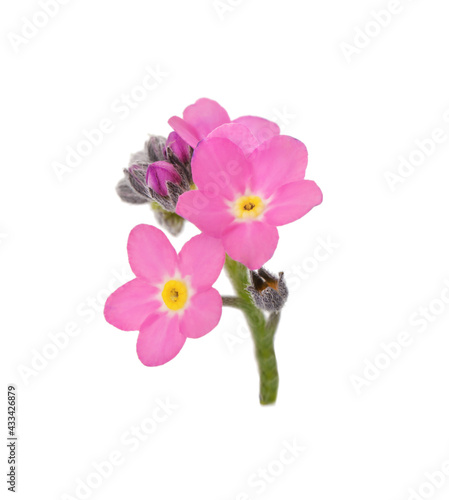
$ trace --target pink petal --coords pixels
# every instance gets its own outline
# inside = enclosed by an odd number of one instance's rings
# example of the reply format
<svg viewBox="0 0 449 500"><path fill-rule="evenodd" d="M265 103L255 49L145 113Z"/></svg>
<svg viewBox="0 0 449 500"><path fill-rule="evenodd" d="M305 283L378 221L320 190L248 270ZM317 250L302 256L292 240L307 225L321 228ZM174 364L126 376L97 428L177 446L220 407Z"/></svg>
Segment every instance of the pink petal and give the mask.
<svg viewBox="0 0 449 500"><path fill-rule="evenodd" d="M193 154L192 161L192 169L193 179L198 188L202 191L210 198L216 197L221 195L230 200L234 200L236 195L244 193L248 185L252 172L251 165L245 157L241 149L228 139L213 137L204 139L198 146Z"/></svg>
<svg viewBox="0 0 449 500"><path fill-rule="evenodd" d="M178 133L180 137L192 147L195 148L201 139L201 137L195 127L191 125L181 118L176 116L172 116L168 121L169 125Z"/></svg>
<svg viewBox="0 0 449 500"><path fill-rule="evenodd" d="M238 222L223 234L223 243L225 250L231 258L243 264L253 270L262 267L273 255L279 239L277 228L260 221Z"/></svg>
<svg viewBox="0 0 449 500"><path fill-rule="evenodd" d="M272 196L267 209L264 215L264 221L272 225L278 226L290 223L302 217L306 214L314 207L318 205L322 202L322 193L320 189L314 181L305 180L291 183L280 187Z"/></svg>
<svg viewBox="0 0 449 500"><path fill-rule="evenodd" d="M182 194L179 198L176 209L176 213L196 225L200 230L213 237L220 237L223 232L231 223L234 219L229 210L223 198L215 197L209 198L203 193L197 190L193 190Z"/></svg>
<svg viewBox="0 0 449 500"><path fill-rule="evenodd" d="M158 289L150 285L144 280L137 278L123 285L110 295L107 300L104 309L105 320L121 330L130 331L138 330L144 321L161 306L160 296L157 296Z"/></svg>
<svg viewBox="0 0 449 500"><path fill-rule="evenodd" d="M251 182L251 186L254 192L258 192L267 196L271 195L276 189L285 184L298 181L304 179L308 156L306 146L298 140L288 136L275 136L262 144L250 155L249 160L253 166L254 175Z"/></svg>
<svg viewBox="0 0 449 500"><path fill-rule="evenodd" d="M280 129L278 125L273 122L260 117L252 116L243 116L232 121L235 123L239 123L245 125L252 133L257 139L259 143L261 143L271 138L280 134Z"/></svg>
<svg viewBox="0 0 449 500"><path fill-rule="evenodd" d="M223 246L220 240L202 234L194 237L185 244L179 254L179 268L183 277L189 276L194 290L199 291L210 288L217 279L220 274L224 264L225 258L225 254Z"/></svg>
<svg viewBox="0 0 449 500"><path fill-rule="evenodd" d="M220 126L213 130L208 136L209 138L216 137L227 138L242 149L245 155L249 155L252 151L258 147L259 142L247 127L241 124L235 123L228 123Z"/></svg>
<svg viewBox="0 0 449 500"><path fill-rule="evenodd" d="M205 137L217 127L223 124L231 121L226 110L215 101L207 98L202 98L197 100L194 104L187 107L183 113L183 117L186 122L197 130L201 138Z"/></svg>
<svg viewBox="0 0 449 500"><path fill-rule="evenodd" d="M175 272L177 263L177 254L175 250L164 233L153 226L142 224L135 227L131 232L128 241L128 255L130 264L133 271L136 276L144 279L155 285L163 281L166 276L171 276Z"/></svg>
<svg viewBox="0 0 449 500"><path fill-rule="evenodd" d="M141 327L137 343L137 353L140 360L145 366L157 366L165 364L176 356L184 345L186 338L179 330L179 319L177 315L162 314L154 314L147 318L147 319Z"/></svg>
<svg viewBox="0 0 449 500"><path fill-rule="evenodd" d="M186 337L193 338L198 338L210 332L219 323L222 312L222 298L216 289L211 288L203 292L197 294L193 296L189 305L181 319L180 324L180 330Z"/></svg>

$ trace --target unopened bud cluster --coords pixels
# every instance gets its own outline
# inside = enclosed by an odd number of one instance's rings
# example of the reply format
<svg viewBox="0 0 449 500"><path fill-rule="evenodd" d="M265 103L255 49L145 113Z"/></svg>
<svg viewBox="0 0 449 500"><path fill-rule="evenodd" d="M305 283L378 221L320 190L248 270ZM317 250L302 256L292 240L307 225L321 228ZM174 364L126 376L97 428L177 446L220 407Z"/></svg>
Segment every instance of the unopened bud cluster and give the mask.
<svg viewBox="0 0 449 500"><path fill-rule="evenodd" d="M128 168L124 170L125 176L119 183L117 187L117 192L123 201L134 204L150 203L160 224L175 235L179 233L183 225L183 219L175 213L179 196L190 189L193 183L190 164L192 149L176 132L172 132L167 139L160 136L151 136L142 150L132 155L130 159Z"/></svg>

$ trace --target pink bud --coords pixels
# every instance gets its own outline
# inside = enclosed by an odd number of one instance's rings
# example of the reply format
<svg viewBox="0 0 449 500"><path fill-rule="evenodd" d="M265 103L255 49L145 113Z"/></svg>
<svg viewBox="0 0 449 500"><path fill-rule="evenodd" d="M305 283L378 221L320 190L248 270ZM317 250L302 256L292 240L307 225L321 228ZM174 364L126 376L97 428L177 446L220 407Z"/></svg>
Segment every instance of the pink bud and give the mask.
<svg viewBox="0 0 449 500"><path fill-rule="evenodd" d="M175 132L171 132L168 137L165 145L165 149L170 148L174 154L180 161L181 163L186 164L190 161L190 148L188 144Z"/></svg>
<svg viewBox="0 0 449 500"><path fill-rule="evenodd" d="M180 175L172 164L165 161L157 161L149 165L146 176L146 181L149 187L162 196L168 196L167 183L169 181L174 184L180 184L182 179Z"/></svg>

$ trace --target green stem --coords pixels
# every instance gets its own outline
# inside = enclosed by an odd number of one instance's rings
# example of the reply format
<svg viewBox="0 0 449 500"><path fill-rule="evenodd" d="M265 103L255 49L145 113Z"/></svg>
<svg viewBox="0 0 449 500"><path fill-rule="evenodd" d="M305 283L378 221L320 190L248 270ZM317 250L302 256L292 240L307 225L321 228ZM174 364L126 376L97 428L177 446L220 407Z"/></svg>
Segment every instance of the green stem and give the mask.
<svg viewBox="0 0 449 500"><path fill-rule="evenodd" d="M239 309L244 309L246 305L245 301L238 297L230 296L222 296L223 307L224 306L231 307Z"/></svg>
<svg viewBox="0 0 449 500"><path fill-rule="evenodd" d="M247 290L247 286L249 285L248 270L244 265L233 260L227 256L225 266L227 272L234 289L238 297L223 297L223 305L237 308L241 310L245 316L249 326L255 346L255 353L258 365L260 380L260 403L264 405L273 404L276 402L279 380L276 358L274 348L274 337L280 318L280 313L271 313L267 320L261 310L254 304L250 295Z"/></svg>

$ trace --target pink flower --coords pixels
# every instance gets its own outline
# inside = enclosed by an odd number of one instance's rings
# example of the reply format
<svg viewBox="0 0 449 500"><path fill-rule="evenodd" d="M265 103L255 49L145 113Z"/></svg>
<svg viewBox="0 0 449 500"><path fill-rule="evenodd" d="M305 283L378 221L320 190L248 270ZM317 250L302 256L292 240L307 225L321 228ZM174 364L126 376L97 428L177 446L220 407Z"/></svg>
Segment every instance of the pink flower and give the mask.
<svg viewBox="0 0 449 500"><path fill-rule="evenodd" d="M192 169L193 179L198 189L183 193L178 200L177 213L193 223L206 234L222 240L225 250L231 258L244 264L250 269L258 269L271 258L277 246L279 237L277 227L295 221L303 216L322 201L321 189L312 181L304 180L307 163L307 150L303 143L291 137L285 136L275 136L261 144L248 156L235 144L228 139L209 136L200 143L194 152L192 159Z"/></svg>
<svg viewBox="0 0 449 500"><path fill-rule="evenodd" d="M248 154L260 144L271 137L281 134L277 124L263 118L252 116L243 116L232 121L224 108L220 106L217 102L206 98L201 98L184 110L182 118L175 116L171 117L168 122L177 133L194 149L200 141L211 134L217 137L225 137L235 142ZM230 123L240 125L237 127L228 127Z"/></svg>
<svg viewBox="0 0 449 500"><path fill-rule="evenodd" d="M136 278L116 290L108 299L105 305L104 314L107 321L119 329L127 331L139 330L137 345L137 354L142 363L148 366L158 366L170 361L179 353L187 338L198 338L210 332L219 322L222 310L222 300L220 294L212 286L218 277L224 264L225 255L221 243L216 239L203 235L196 236L186 243L178 255L163 232L152 226L143 224L137 226L131 231L128 242L128 255L130 264Z"/></svg>

